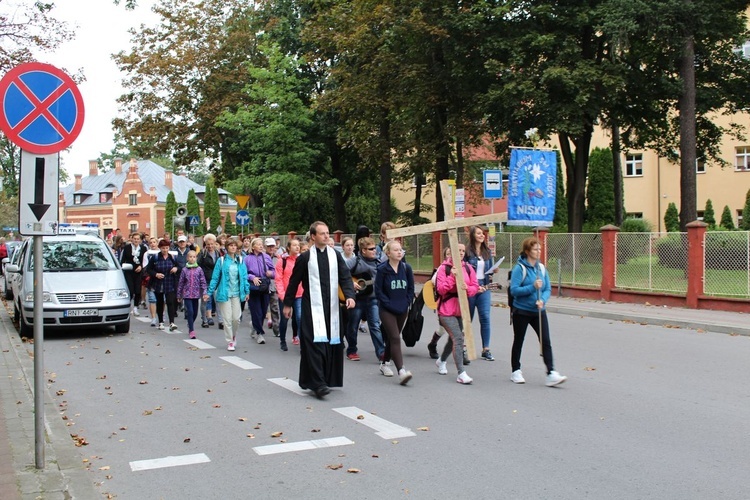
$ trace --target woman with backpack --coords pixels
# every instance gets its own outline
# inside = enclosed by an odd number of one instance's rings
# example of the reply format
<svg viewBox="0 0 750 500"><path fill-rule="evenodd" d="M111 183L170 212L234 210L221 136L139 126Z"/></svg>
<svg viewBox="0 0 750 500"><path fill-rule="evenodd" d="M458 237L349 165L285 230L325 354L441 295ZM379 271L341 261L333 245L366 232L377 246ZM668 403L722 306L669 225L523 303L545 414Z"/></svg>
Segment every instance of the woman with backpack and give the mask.
<svg viewBox="0 0 750 500"><path fill-rule="evenodd" d="M219 257L213 270L211 281L203 300L207 301L209 297L215 295L216 302L221 310L222 317L225 321L223 327L228 351L235 351L237 342L236 338L239 328L241 311L240 303L249 297L249 285L247 271L238 250L238 242L234 239L228 239L225 244L226 254Z"/></svg>
<svg viewBox="0 0 750 500"><path fill-rule="evenodd" d="M461 384L471 384L473 380L464 369L464 343L463 322L459 302L456 276L458 272L451 255L446 252L446 258L436 272L436 289L439 296L437 311L440 325L444 328L449 335L449 339L445 346L441 355L436 361L439 375L447 375L447 358L452 353L458 374L457 382ZM466 252L465 245L459 244L459 257L458 261L462 269L464 281L464 288L469 298L473 296L479 291L479 285L473 267L463 261Z"/></svg>
<svg viewBox="0 0 750 500"><path fill-rule="evenodd" d="M265 252L263 238L254 238L251 243L251 253L244 258L244 262L250 287L250 293L248 303L251 315L252 325L252 335L258 344L265 344L263 324L270 300L270 283L275 277L275 269L271 257Z"/></svg>
<svg viewBox="0 0 750 500"><path fill-rule="evenodd" d="M554 368L547 316L545 306L551 295L551 287L549 277L543 264L539 261L541 254L541 245L538 239L530 236L523 241L521 253L517 259L517 263L512 270L509 291L512 300L511 313L514 336L511 357L512 370L511 381L518 384L526 383L521 370L520 361L523 343L528 325L530 325L541 340L543 359L547 370L546 385L550 387L558 385L566 381L567 377L560 375Z"/></svg>
<svg viewBox="0 0 750 500"><path fill-rule="evenodd" d="M159 253L150 258L148 266L148 273L150 277L149 284L149 288L156 294L156 313L158 318L159 330L165 330L163 318L164 318L164 307L166 302L169 324L169 331L174 331L178 328L174 323L177 308L176 297L178 265L174 257L170 252L170 241L163 239L158 242Z"/></svg>

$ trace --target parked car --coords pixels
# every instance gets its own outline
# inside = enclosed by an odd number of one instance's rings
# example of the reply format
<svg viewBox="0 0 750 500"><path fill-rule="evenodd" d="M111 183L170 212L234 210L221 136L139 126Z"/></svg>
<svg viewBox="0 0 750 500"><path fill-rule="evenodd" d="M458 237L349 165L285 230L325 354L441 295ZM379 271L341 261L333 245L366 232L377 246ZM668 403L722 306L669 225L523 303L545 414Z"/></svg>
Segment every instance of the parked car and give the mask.
<svg viewBox="0 0 750 500"><path fill-rule="evenodd" d="M18 273L12 273L8 272L7 267L8 264L13 264L18 265L18 262L20 254L19 250L22 242L13 242L15 245L8 247L9 257L2 259L2 270L4 281L5 290L4 291L4 296L6 300L13 300L13 289L12 284L13 280L17 278Z"/></svg>
<svg viewBox="0 0 750 500"><path fill-rule="evenodd" d="M98 236L74 234L43 237L43 316L45 333L51 329L70 328L98 328L114 326L116 333L128 333L130 326L130 297L123 270L133 267L128 264L121 266L103 240ZM20 249L17 263L7 265L7 272L19 274L11 281L14 300L14 313L19 322L21 334L25 336L33 335L34 291L34 273L33 238L25 241Z"/></svg>

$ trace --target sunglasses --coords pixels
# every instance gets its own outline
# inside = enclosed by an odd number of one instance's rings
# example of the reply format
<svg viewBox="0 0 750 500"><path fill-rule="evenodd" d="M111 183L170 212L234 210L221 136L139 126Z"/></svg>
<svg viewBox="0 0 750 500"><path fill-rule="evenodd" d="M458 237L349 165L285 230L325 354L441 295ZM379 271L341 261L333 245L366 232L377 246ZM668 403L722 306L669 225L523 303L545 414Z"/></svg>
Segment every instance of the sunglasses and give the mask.
<svg viewBox="0 0 750 500"><path fill-rule="evenodd" d="M376 247L369 247L367 248L366 249L366 250L371 251L377 250L376 249Z"/></svg>

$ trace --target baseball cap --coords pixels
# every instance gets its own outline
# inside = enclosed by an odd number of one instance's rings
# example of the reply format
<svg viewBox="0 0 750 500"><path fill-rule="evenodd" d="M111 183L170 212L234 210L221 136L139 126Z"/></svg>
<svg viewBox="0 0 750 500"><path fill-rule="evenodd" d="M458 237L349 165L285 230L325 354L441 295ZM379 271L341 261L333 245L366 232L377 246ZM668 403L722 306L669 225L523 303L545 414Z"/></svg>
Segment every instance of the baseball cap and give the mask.
<svg viewBox="0 0 750 500"><path fill-rule="evenodd" d="M274 238L270 237L269 237L267 238L266 238L264 243L266 247L267 246L276 246L276 242Z"/></svg>
<svg viewBox="0 0 750 500"><path fill-rule="evenodd" d="M187 236L183 235L182 235L178 237L177 241L180 242L186 242L187 240Z"/></svg>

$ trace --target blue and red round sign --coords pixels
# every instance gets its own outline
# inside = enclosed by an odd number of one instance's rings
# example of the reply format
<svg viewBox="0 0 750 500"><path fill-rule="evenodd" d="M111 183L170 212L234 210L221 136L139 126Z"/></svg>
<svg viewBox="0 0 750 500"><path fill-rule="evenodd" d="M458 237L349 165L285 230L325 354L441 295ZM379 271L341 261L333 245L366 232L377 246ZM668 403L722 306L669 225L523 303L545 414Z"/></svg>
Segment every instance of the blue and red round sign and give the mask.
<svg viewBox="0 0 750 500"><path fill-rule="evenodd" d="M75 83L67 74L52 65L36 62L20 64L8 72L0 81L0 128L12 142L25 151L38 154L50 154L58 152L71 145L80 133L84 119L84 108L82 96Z"/></svg>

